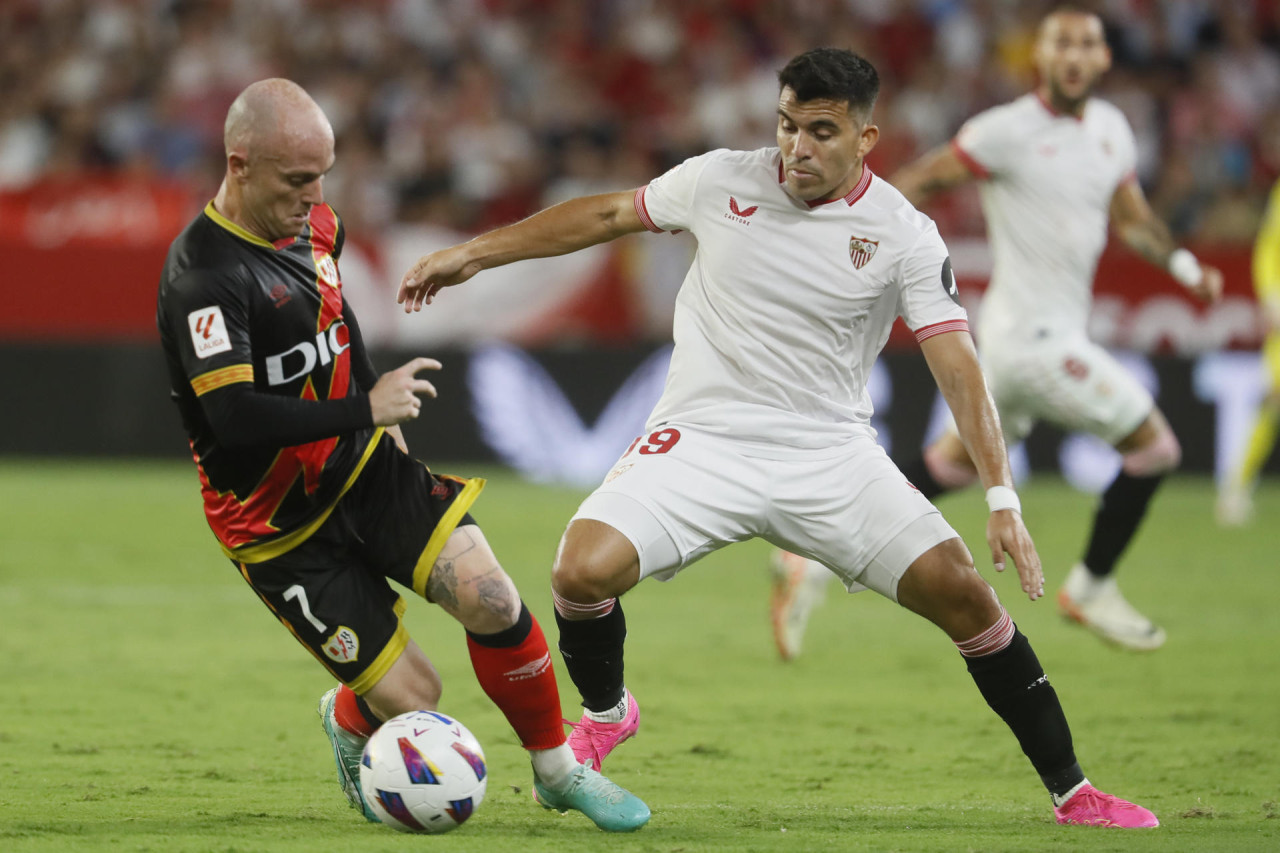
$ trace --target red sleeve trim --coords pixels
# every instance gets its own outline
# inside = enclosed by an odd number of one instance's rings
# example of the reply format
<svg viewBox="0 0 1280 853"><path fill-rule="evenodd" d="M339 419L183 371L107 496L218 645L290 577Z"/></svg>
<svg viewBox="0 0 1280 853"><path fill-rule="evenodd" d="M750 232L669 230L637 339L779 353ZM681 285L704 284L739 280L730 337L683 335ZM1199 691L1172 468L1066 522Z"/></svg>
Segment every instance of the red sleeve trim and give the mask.
<svg viewBox="0 0 1280 853"><path fill-rule="evenodd" d="M633 202L636 212L645 228L650 231L656 233L663 233L664 229L657 226L652 219L647 210L644 198L648 185L644 185L636 190L633 198Z"/></svg>
<svg viewBox="0 0 1280 853"><path fill-rule="evenodd" d="M914 332L917 341L921 342L940 334L952 332L969 332L969 326L966 319L958 319L940 322L923 327Z"/></svg>
<svg viewBox="0 0 1280 853"><path fill-rule="evenodd" d="M950 143L951 149L971 173L976 177L984 180L990 178L990 172L970 154L963 149L955 139L952 139Z"/></svg>

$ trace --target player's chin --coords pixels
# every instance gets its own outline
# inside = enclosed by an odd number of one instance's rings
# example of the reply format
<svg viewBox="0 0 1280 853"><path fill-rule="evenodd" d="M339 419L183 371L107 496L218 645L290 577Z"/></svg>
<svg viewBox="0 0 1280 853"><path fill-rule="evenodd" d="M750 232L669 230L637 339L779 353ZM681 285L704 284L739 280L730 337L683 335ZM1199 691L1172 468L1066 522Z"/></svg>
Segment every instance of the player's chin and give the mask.
<svg viewBox="0 0 1280 853"><path fill-rule="evenodd" d="M788 174L786 181L792 195L801 200L808 202L819 200L829 195L829 189L824 186L818 176L810 175L800 178Z"/></svg>

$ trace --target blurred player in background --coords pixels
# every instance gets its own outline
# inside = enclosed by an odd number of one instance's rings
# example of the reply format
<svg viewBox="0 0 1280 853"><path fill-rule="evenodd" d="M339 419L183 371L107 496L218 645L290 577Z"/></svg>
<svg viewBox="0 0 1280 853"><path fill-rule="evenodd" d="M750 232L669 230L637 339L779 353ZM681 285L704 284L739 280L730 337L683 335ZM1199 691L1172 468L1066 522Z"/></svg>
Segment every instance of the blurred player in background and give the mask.
<svg viewBox="0 0 1280 853"><path fill-rule="evenodd" d="M873 66L849 51L820 48L793 58L779 75L777 147L748 151L717 150L688 160L640 189L573 199L463 244L424 256L403 278L399 298L408 311L421 309L443 287L460 284L484 269L531 258L566 254L634 232L688 230L698 239L697 254L678 295L674 331L675 347L665 389L645 429L570 521L555 558L552 582L563 657L586 710L569 741L579 759L595 766L638 729L639 707L624 681L625 620L619 597L647 576L668 579L720 546L757 537L824 561L852 588L868 587L933 622L954 641L982 695L1013 731L1052 797L1058 822L1134 827L1158 825L1152 812L1092 788L1077 763L1062 706L1028 643L977 571L965 544L874 441L866 377L899 315L914 332L988 493L987 546L998 571L1011 556L1023 590L1033 601L1044 593L1039 560L1022 520L997 417L985 385L944 245L933 223L862 163L880 135L871 117L880 82Z"/></svg>
<svg viewBox="0 0 1280 853"><path fill-rule="evenodd" d="M1042 20L1034 52L1040 81L1035 91L969 119L950 142L903 168L891 181L913 204L922 205L934 194L977 179L995 263L976 332L984 368L1009 446L1024 439L1038 419L1070 431L1092 433L1115 447L1123 456L1122 469L1101 496L1083 559L1071 569L1057 596L1062 613L1111 642L1134 650L1154 650L1163 644L1167 634L1129 604L1118 589L1114 575L1118 559L1133 538L1163 477L1179 465L1180 444L1147 390L1107 352L1086 337L1094 273L1111 225L1120 240L1204 301L1215 301L1222 293L1222 275L1179 246L1149 206L1135 175L1136 151L1132 130L1117 107L1090 96L1112 61L1100 17L1080 6L1063 3ZM784 658L797 653L809 612L827 578L821 567L783 556L776 563L773 607L775 635ZM979 473L954 426L902 470L927 498L971 485Z"/></svg>
<svg viewBox="0 0 1280 853"><path fill-rule="evenodd" d="M1253 513L1252 495L1261 471L1274 448L1280 417L1280 180L1272 189L1265 217L1255 242L1252 267L1254 287L1268 332L1263 347L1263 361L1267 376L1267 389L1256 413L1253 427L1243 453L1223 484L1218 503L1218 520L1226 526L1244 525L1251 520Z"/></svg>
<svg viewBox="0 0 1280 853"><path fill-rule="evenodd" d="M323 199L322 180L334 163L334 134L323 112L305 91L289 80L271 79L249 85L232 104L225 124L226 176L215 198L173 243L161 279L157 317L172 388L191 442L210 525L225 552L266 606L341 684L324 695L318 708L337 763L338 781L351 805L376 822L360 788L358 766L364 742L383 720L407 711L435 709L441 693L440 675L400 621L406 603L387 581L396 581L443 608L463 625L474 670L484 690L501 709L531 756L539 800L548 807L580 809L604 830L638 829L650 816L646 805L596 772L577 763L564 735L557 686L545 637L468 512L485 482L435 475L408 455L397 425L420 415L420 395L435 396L434 386L414 374L441 364L422 357L379 377L366 353L356 320L345 300L337 264L344 242L344 227Z"/></svg>

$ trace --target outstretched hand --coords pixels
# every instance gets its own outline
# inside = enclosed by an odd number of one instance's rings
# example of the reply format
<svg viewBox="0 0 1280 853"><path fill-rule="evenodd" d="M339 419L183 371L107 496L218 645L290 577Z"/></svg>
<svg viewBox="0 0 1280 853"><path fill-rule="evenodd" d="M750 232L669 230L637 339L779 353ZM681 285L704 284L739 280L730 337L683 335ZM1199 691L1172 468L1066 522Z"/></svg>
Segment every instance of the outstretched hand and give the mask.
<svg viewBox="0 0 1280 853"><path fill-rule="evenodd" d="M390 427L418 417L421 406L420 393L433 398L437 396L436 388L427 380L416 378L415 374L422 370L439 370L442 366L438 360L422 357L418 357L398 368L382 375L368 395L375 426Z"/></svg>
<svg viewBox="0 0 1280 853"><path fill-rule="evenodd" d="M998 510L990 514L987 527L987 537L995 569L999 572L1005 571L1005 554L1012 558L1019 576L1022 589L1033 602L1044 595L1044 578L1040 559L1030 535L1023 522L1021 514L1013 510Z"/></svg>
<svg viewBox="0 0 1280 853"><path fill-rule="evenodd" d="M1224 288L1224 280L1221 271L1215 267L1202 264L1201 269L1202 273L1199 283L1190 289L1192 294L1204 302L1211 304L1216 302L1221 298Z"/></svg>
<svg viewBox="0 0 1280 853"><path fill-rule="evenodd" d="M445 287L456 285L466 281L482 269L480 262L468 260L462 246L456 246L423 256L403 276L397 295L397 303L403 305L405 313L419 311L423 306L431 303L438 292Z"/></svg>

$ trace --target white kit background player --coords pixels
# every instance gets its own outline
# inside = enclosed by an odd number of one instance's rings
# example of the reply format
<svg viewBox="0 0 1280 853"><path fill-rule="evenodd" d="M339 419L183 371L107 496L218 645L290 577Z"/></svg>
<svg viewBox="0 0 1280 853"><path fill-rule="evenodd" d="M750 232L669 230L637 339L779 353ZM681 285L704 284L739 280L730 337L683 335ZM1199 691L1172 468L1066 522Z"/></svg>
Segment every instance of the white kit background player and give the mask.
<svg viewBox="0 0 1280 853"><path fill-rule="evenodd" d="M1041 21L1034 54L1040 81L1035 91L969 119L951 142L903 168L890 181L917 206L937 192L977 179L994 262L976 331L983 365L1009 446L1023 439L1041 418L1068 431L1093 433L1122 453L1122 469L1102 495L1082 560L1069 573L1057 596L1061 612L1107 640L1132 649L1153 650L1164 644L1166 633L1131 606L1120 592L1114 577L1117 561L1133 538L1163 477L1179 465L1180 444L1146 389L1086 333L1095 269L1111 226L1119 239L1205 301L1215 301L1222 293L1222 274L1178 247L1146 201L1135 174L1136 144L1126 119L1114 105L1090 96L1111 62L1101 19L1082 8L1063 4ZM785 552L776 555L772 618L780 654L787 659L797 654L808 614L829 577L822 567ZM928 498L971 484L979 475L954 427L902 470Z"/></svg>
<svg viewBox="0 0 1280 853"><path fill-rule="evenodd" d="M405 275L398 297L408 311L421 309L444 287L459 284L487 267L574 251L640 230L688 230L698 239L698 251L677 299L674 352L665 390L646 428L570 522L556 555L552 579L562 655L587 709L569 739L579 760L596 765L638 726L639 707L622 678L625 621L618 597L646 577L669 578L716 548L756 536L824 562L850 586L864 585L934 622L955 642L985 700L1007 722L1052 796L1059 822L1154 827L1154 814L1089 786L1077 762L1061 705L1028 643L977 571L967 548L932 505L908 482L874 441L865 378L899 314L915 333L989 494L988 546L998 570L1012 557L1023 589L1033 601L1044 594L1038 556L1022 522L998 422L954 288L945 247L932 222L862 164L880 133L870 118L879 83L872 65L849 51L823 48L797 56L781 72L776 147L747 152L720 150L692 158L641 189L574 199L455 247L425 256Z"/></svg>

